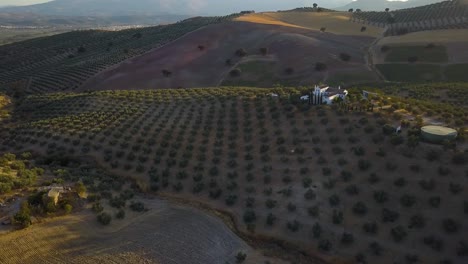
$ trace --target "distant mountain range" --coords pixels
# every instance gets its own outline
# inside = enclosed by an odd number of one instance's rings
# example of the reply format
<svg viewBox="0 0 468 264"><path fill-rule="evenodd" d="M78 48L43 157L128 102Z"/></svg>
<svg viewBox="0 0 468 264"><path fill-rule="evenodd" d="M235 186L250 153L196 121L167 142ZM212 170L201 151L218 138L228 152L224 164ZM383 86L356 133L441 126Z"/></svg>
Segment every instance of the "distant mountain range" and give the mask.
<svg viewBox="0 0 468 264"><path fill-rule="evenodd" d="M85 28L117 26L130 25L155 25L172 23L189 18L189 16L179 15L167 15L145 16L96 16L67 16L47 15L43 15L32 13L0 13L0 26L15 27L62 27Z"/></svg>
<svg viewBox="0 0 468 264"><path fill-rule="evenodd" d="M380 0L357 0L351 3L350 0L267 0L263 1L241 0L232 1L230 0L56 0L46 3L26 6L8 7L0 8L0 12L15 13L32 13L44 15L69 16L123 16L144 15L149 16L175 14L196 16L201 15L225 15L243 10L272 11L290 9L306 5L311 6L314 2L326 8L333 8L341 10L347 10L351 8L359 8L362 10L382 10L388 7L392 9L406 8L440 2L442 0L409 0L405 2Z"/></svg>

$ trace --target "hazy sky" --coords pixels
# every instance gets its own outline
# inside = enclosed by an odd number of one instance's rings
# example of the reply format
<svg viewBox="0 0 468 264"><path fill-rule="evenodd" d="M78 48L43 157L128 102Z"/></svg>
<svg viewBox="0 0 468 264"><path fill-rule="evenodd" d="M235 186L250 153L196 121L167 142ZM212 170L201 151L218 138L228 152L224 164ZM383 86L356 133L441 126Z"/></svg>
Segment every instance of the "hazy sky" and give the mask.
<svg viewBox="0 0 468 264"><path fill-rule="evenodd" d="M13 5L28 5L40 3L48 2L51 0L0 0L0 6Z"/></svg>
<svg viewBox="0 0 468 264"><path fill-rule="evenodd" d="M42 3L49 2L53 0L0 0L0 6L16 5L17 6L24 5L28 5ZM354 0L330 0L326 1L322 0L318 0L315 2L323 3L323 2L327 3L328 2L330 6L334 6L334 4L337 4L337 1L341 6L342 2L347 2L356 1ZM296 2L298 1L290 0L283 0L285 3L290 2ZM312 4L313 0L305 0L303 2L307 3L311 2ZM391 1L408 1L406 0L388 0ZM221 2L225 0L220 0ZM231 1L233 0L229 0L227 1Z"/></svg>

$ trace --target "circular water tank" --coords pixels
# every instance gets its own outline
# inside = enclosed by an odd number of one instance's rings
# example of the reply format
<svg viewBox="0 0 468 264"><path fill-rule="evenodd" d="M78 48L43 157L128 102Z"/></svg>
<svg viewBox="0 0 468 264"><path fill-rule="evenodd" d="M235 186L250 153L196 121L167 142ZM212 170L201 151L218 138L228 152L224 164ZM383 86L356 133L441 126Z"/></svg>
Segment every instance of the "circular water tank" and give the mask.
<svg viewBox="0 0 468 264"><path fill-rule="evenodd" d="M424 139L430 142L439 143L443 142L445 140L454 140L457 136L457 131L454 129L446 127L440 126L434 126L430 125L432 126L425 126L421 128L421 134Z"/></svg>

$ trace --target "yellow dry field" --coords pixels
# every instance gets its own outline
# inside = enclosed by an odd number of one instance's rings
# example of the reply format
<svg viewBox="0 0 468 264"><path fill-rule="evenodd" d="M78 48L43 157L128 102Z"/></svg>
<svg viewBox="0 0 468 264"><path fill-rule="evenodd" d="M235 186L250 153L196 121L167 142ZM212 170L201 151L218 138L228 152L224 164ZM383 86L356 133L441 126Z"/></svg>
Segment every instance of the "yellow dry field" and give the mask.
<svg viewBox="0 0 468 264"><path fill-rule="evenodd" d="M323 27L325 27L327 32L343 35L349 35L377 37L383 33L383 29L373 26L356 23L349 21L351 15L346 12L323 12L319 13L313 12L273 12L269 13L265 13L251 14L239 17L235 20L256 23L305 28L315 30L319 30ZM365 32L361 32L361 27L365 25L367 29Z"/></svg>
<svg viewBox="0 0 468 264"><path fill-rule="evenodd" d="M464 42L468 42L468 31L464 29L454 29L452 30L442 30L424 31L412 33L401 36L396 36L386 37L380 40L378 44L381 45L387 45L410 44L422 43L426 44L430 42L435 43L443 43Z"/></svg>
<svg viewBox="0 0 468 264"><path fill-rule="evenodd" d="M268 260L274 263L285 263L279 260L263 257L260 252L253 249L238 237L220 220L198 210L172 205L162 200L154 199L143 202L150 210L145 213L137 213L126 210L125 219L121 220L113 218L110 226L105 227L98 224L95 215L88 209L68 216L49 219L45 222L35 224L26 229L0 235L0 263L4 264L73 263L81 264L94 263L152 263L158 264L175 263L212 264L229 262L234 263L236 254L240 251L248 253L246 264L263 263ZM112 209L106 208L107 212L112 213Z"/></svg>

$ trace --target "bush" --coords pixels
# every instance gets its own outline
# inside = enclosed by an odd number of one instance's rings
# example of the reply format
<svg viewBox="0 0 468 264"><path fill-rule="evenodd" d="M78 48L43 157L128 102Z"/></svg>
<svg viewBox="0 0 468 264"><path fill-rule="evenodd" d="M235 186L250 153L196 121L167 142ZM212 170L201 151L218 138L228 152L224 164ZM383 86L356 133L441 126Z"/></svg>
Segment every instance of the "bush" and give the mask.
<svg viewBox="0 0 468 264"><path fill-rule="evenodd" d="M317 62L315 66L315 70L318 71L325 71L327 69L327 65L325 63Z"/></svg>
<svg viewBox="0 0 468 264"><path fill-rule="evenodd" d="M399 217L399 213L395 211L389 210L391 209L384 208L382 212L382 221L385 222L395 222Z"/></svg>
<svg viewBox="0 0 468 264"><path fill-rule="evenodd" d="M344 53L340 53L340 55L339 55L341 60L346 62L350 61L351 57L349 54Z"/></svg>
<svg viewBox="0 0 468 264"><path fill-rule="evenodd" d="M255 212L251 210L247 210L244 214L243 216L244 222L248 224L249 223L255 222L256 220L256 216Z"/></svg>
<svg viewBox="0 0 468 264"><path fill-rule="evenodd" d="M112 219L111 215L107 213L103 212L104 213L99 214L97 217L98 222L102 224L103 225L109 225Z"/></svg>
<svg viewBox="0 0 468 264"><path fill-rule="evenodd" d="M73 208L72 205L68 204L65 204L64 206L64 210L66 214L70 214L71 213Z"/></svg>
<svg viewBox="0 0 468 264"><path fill-rule="evenodd" d="M352 234L348 233L343 233L341 239L341 243L347 245L349 245L353 243L354 241L354 236Z"/></svg>
<svg viewBox="0 0 468 264"><path fill-rule="evenodd" d="M240 69L238 68L231 70L229 74L230 74L231 77L239 77L241 74L242 73Z"/></svg>
<svg viewBox="0 0 468 264"><path fill-rule="evenodd" d="M456 221L450 218L446 218L448 219L444 219L442 223L443 224L443 228L446 233L451 234L455 233L459 230L460 226Z"/></svg>
<svg viewBox="0 0 468 264"><path fill-rule="evenodd" d="M390 135L394 134L396 130L395 129L392 125L388 124L385 124L382 128L383 133L386 135Z"/></svg>
<svg viewBox="0 0 468 264"><path fill-rule="evenodd" d="M290 75L294 73L294 68L290 67L289 67L285 69L285 73L288 75Z"/></svg>
<svg viewBox="0 0 468 264"><path fill-rule="evenodd" d="M371 167L371 163L367 160L362 159L358 161L358 166L360 170L365 171L366 171Z"/></svg>
<svg viewBox="0 0 468 264"><path fill-rule="evenodd" d="M378 227L376 223L374 222L367 222L369 223L364 223L363 228L364 231L369 234L376 234L378 231Z"/></svg>
<svg viewBox="0 0 468 264"><path fill-rule="evenodd" d="M237 50L236 49L235 55L239 57L245 57L247 55L247 51L245 49L241 48Z"/></svg>
<svg viewBox="0 0 468 264"><path fill-rule="evenodd" d="M353 212L358 215L362 216L366 214L368 210L366 205L362 202L357 202L357 203L353 205Z"/></svg>
<svg viewBox="0 0 468 264"><path fill-rule="evenodd" d="M125 217L125 211L122 209L120 209L116 214L116 218L119 219L124 219Z"/></svg>
<svg viewBox="0 0 468 264"><path fill-rule="evenodd" d="M147 210L142 202L132 202L130 205L130 209L136 212L142 212L147 211Z"/></svg>
<svg viewBox="0 0 468 264"><path fill-rule="evenodd" d="M297 232L299 229L301 225L297 220L293 220L295 221L288 221L287 223L287 227L290 231L295 232Z"/></svg>
<svg viewBox="0 0 468 264"><path fill-rule="evenodd" d="M31 222L31 218L29 205L28 202L24 201L23 201L21 205L20 210L14 215L13 220L14 223L19 225L23 228L30 226Z"/></svg>
<svg viewBox="0 0 468 264"><path fill-rule="evenodd" d="M246 259L247 255L245 254L247 253L239 252L238 253L236 256L236 263L243 263Z"/></svg>
<svg viewBox="0 0 468 264"><path fill-rule="evenodd" d="M103 211L105 209L102 206L99 202L97 202L93 204L92 207L92 211L96 213L99 213Z"/></svg>
<svg viewBox="0 0 468 264"><path fill-rule="evenodd" d="M391 229L391 234L395 242L399 242L406 238L407 234L407 233L404 227L402 226L398 226L396 227Z"/></svg>

